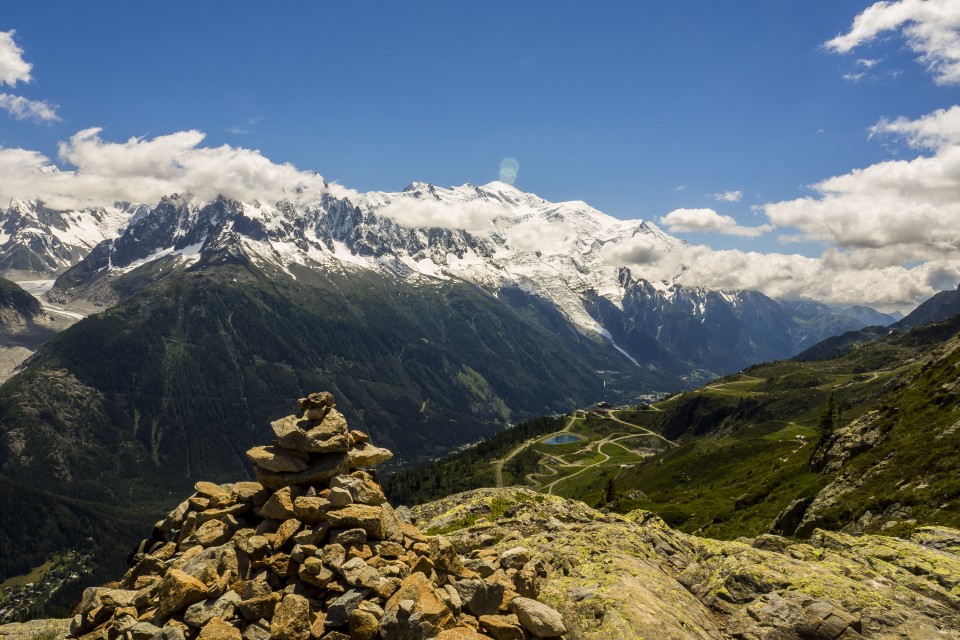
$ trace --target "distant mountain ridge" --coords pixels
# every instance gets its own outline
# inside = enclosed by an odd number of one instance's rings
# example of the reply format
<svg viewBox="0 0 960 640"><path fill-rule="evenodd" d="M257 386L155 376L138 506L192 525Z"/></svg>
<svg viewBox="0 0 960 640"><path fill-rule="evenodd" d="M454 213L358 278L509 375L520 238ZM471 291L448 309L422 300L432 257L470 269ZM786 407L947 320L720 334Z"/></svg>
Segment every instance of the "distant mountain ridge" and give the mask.
<svg viewBox="0 0 960 640"><path fill-rule="evenodd" d="M467 185L446 189L415 182L400 193L370 193L348 198L327 194L306 203L242 203L222 197L205 204L179 194L162 199L155 207L140 207L115 238L102 241L84 258L60 276L49 296L58 303L83 298L109 306L134 294L147 270L157 275L174 267L193 268L231 260L246 261L279 277L310 279L308 272L373 273L417 286L437 286L462 281L494 293L508 288L536 296L557 309L582 334L607 341L634 366L658 368L693 383L761 361L787 357L831 335L861 327L866 321L894 320L867 308L833 309L815 302L777 302L760 293L747 291L714 292L704 288L647 280L609 261L610 251L641 236L659 251L667 252L684 244L647 221L614 219L582 202L552 203L498 181L482 186ZM471 230L402 225L400 219L425 224L443 219L461 223ZM142 278L122 278L135 270Z"/></svg>
<svg viewBox="0 0 960 640"><path fill-rule="evenodd" d="M4 278L0 278L0 328L6 328L41 316L43 312L42 306L38 300L15 283Z"/></svg>
<svg viewBox="0 0 960 640"><path fill-rule="evenodd" d="M909 314L891 326L896 329L907 329L945 319L960 313L960 286L955 290L941 291L922 303Z"/></svg>

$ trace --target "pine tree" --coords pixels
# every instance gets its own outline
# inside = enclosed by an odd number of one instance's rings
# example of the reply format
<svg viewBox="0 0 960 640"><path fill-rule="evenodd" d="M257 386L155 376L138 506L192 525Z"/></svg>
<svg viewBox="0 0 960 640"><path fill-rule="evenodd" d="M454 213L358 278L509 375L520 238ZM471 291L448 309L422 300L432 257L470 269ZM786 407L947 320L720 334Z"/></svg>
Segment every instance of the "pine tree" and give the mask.
<svg viewBox="0 0 960 640"><path fill-rule="evenodd" d="M612 477L608 479L606 488L605 497L605 502L608 503L615 501L616 497L614 481Z"/></svg>

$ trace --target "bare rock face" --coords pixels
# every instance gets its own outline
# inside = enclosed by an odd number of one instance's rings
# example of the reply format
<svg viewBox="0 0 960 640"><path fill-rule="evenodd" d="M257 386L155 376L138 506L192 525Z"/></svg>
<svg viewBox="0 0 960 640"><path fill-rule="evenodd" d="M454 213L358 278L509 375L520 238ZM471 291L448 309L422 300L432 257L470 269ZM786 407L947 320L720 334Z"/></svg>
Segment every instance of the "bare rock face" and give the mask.
<svg viewBox="0 0 960 640"><path fill-rule="evenodd" d="M272 423L277 441L248 451L259 481L230 484L196 483L196 492L167 516L163 526L177 530L174 541L129 570L115 588L88 588L70 625L74 638L111 640L120 636L143 640L375 640L468 639L502 637L485 631L480 616L506 616L522 640L563 628L563 624L544 625L541 620L559 621L561 614L536 601L524 609L538 612L523 628L510 607L529 588L518 589L502 569L483 576L465 566L454 545L441 537L429 537L399 518L372 473L364 469L389 459L393 454L370 443L367 434L350 430L329 393L322 392L298 401L298 413ZM529 555L515 552L501 563L495 554L490 561L508 567L528 563Z"/></svg>
<svg viewBox="0 0 960 640"><path fill-rule="evenodd" d="M443 527L466 567L486 576L485 582L505 585L506 611L477 616L483 631L498 638L553 633L546 625L562 624L570 639L653 638L668 640L855 640L859 638L957 640L960 634L960 531L942 527L921 527L907 540L882 536L860 536L817 530L805 543L769 534L736 541L711 540L673 531L657 516L640 510L624 516L598 512L581 503L518 488L474 490L413 508L412 521L427 530ZM458 579L455 583L466 611L477 605L478 585ZM540 604L519 594L529 589L560 615L537 614ZM504 514L493 521L488 519L493 503Z"/></svg>

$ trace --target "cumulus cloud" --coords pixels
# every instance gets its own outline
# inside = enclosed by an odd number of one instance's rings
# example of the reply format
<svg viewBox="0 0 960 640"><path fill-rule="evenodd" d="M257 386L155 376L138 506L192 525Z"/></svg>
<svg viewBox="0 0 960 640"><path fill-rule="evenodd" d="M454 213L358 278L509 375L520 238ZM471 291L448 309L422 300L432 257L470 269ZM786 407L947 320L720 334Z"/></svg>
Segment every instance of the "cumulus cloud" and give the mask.
<svg viewBox="0 0 960 640"><path fill-rule="evenodd" d="M24 60L23 51L16 43L13 37L16 31L0 32L0 85L16 86L17 82L29 83L32 79L30 73L33 66ZM29 119L38 122L54 122L60 119L56 112L56 108L44 101L32 100L19 96L7 93L0 93L0 108L6 111L19 120Z"/></svg>
<svg viewBox="0 0 960 640"><path fill-rule="evenodd" d="M29 83L31 79L30 73L32 65L23 59L23 51L16 43L13 37L16 32L12 30L5 32L0 31L0 85L15 86L17 82Z"/></svg>
<svg viewBox="0 0 960 640"><path fill-rule="evenodd" d="M793 254L748 252L739 250L715 250L703 245L682 245L669 248L655 245L645 238L637 237L628 243L606 246L604 258L608 264L629 267L635 276L653 281L667 280L690 286L701 286L722 290L756 290L781 299L811 298L834 304L856 304L869 305L888 311L913 305L942 289L955 286L960 277L960 267L950 261L932 261L910 268L898 265L869 269L861 268L861 257L854 252L841 252L833 248L817 258Z"/></svg>
<svg viewBox="0 0 960 640"><path fill-rule="evenodd" d="M446 203L431 199L423 199L401 196L391 200L384 205L376 209L376 214L389 218L402 225L412 227L463 229L469 232L478 232L489 228L490 222L497 217L505 215L507 211L504 204L481 200L467 201L452 207Z"/></svg>
<svg viewBox="0 0 960 640"><path fill-rule="evenodd" d="M839 53L847 53L860 46L873 41L885 33L899 30L905 37L910 48L919 55L919 61L927 66L938 84L960 84L960 4L955 0L898 0L876 2L857 16L848 32L837 36L824 44L827 48Z"/></svg>
<svg viewBox="0 0 960 640"><path fill-rule="evenodd" d="M915 120L900 117L893 120L882 119L870 129L871 136L888 134L903 137L911 147L934 150L946 147L953 144L960 144L960 106L956 105L948 109L941 109Z"/></svg>
<svg viewBox="0 0 960 640"><path fill-rule="evenodd" d="M50 122L59 121L60 119L56 112L56 108L43 101L36 101L27 99L23 97L5 93L0 93L0 109L6 110L15 118L19 120L29 119L38 122Z"/></svg>
<svg viewBox="0 0 960 640"><path fill-rule="evenodd" d="M732 289L754 289L775 297L788 298L807 297L837 304L865 304L888 310L912 306L940 290L957 287L960 277L960 105L915 119L900 118L880 120L871 130L871 135L895 137L926 153L915 158L885 161L829 178L811 186L811 196L759 206L770 222L740 235L754 235L774 227L785 230L782 241L820 241L828 248L817 258L787 253L764 253L736 250L715 251L706 246L654 247L644 239L605 248L605 259L611 264L631 267L639 278L674 280L683 284ZM659 219L672 231L697 231L731 233L741 231L735 220L709 209L679 209Z"/></svg>
<svg viewBox="0 0 960 640"><path fill-rule="evenodd" d="M804 295L832 302L872 304L876 302L891 307L912 305L940 289L956 287L960 276L960 152L960 105L912 120L905 118L883 119L871 129L871 135L895 136L917 149L929 150L928 154L909 159L884 161L812 184L813 195L760 206L773 226L798 231L784 239L822 242L830 248L818 258L740 253L695 256L697 263L682 274L682 278L703 277L705 285L719 277L710 275L710 269L725 268L749 269L749 274L737 279L743 286L755 286L769 295ZM781 280L763 277L772 273L791 276Z"/></svg>
<svg viewBox="0 0 960 640"><path fill-rule="evenodd" d="M729 202L740 202L742 198L742 191L738 190L733 191L729 191L720 193L713 194L714 199L718 201Z"/></svg>
<svg viewBox="0 0 960 640"><path fill-rule="evenodd" d="M668 227L671 232L690 232L717 233L747 237L756 237L773 229L772 225L766 224L755 227L740 226L732 216L722 215L711 209L706 208L694 209L681 208L675 210L660 218L660 222Z"/></svg>
<svg viewBox="0 0 960 640"><path fill-rule="evenodd" d="M904 251L913 252L914 260L945 251L960 251L960 151L960 145L942 146L933 156L923 156L910 160L893 160L876 164L825 180L812 186L818 195L763 205L763 209L772 223L779 227L796 227L809 239L825 241L843 248L900 249L889 254L893 260Z"/></svg>
<svg viewBox="0 0 960 640"><path fill-rule="evenodd" d="M576 229L566 220L550 219L545 219L538 216L529 216L506 230L506 244L514 250L527 251L531 252L567 246L568 242L577 235Z"/></svg>
<svg viewBox="0 0 960 640"><path fill-rule="evenodd" d="M189 193L202 200L209 200L220 194L239 200L301 200L319 197L327 188L322 177L314 173L301 171L289 164L277 164L262 156L259 151L228 146L201 147L205 135L198 131L183 131L152 138L133 138L121 143L105 141L100 137L101 129L91 128L79 132L59 146L59 159L72 167L62 169L45 156L35 151L12 148L0 148L0 204L12 199L39 200L54 208L80 208L106 206L118 201L150 202L174 193Z"/></svg>

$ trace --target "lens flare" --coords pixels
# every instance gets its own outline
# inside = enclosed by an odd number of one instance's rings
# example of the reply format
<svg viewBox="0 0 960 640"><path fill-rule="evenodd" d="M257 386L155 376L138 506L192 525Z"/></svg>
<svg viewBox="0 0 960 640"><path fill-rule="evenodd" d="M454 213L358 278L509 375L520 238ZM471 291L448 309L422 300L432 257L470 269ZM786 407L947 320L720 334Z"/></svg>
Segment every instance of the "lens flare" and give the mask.
<svg viewBox="0 0 960 640"><path fill-rule="evenodd" d="M513 185L517 176L519 168L519 164L516 159L507 157L503 159L500 164L499 176L501 181L508 184Z"/></svg>

